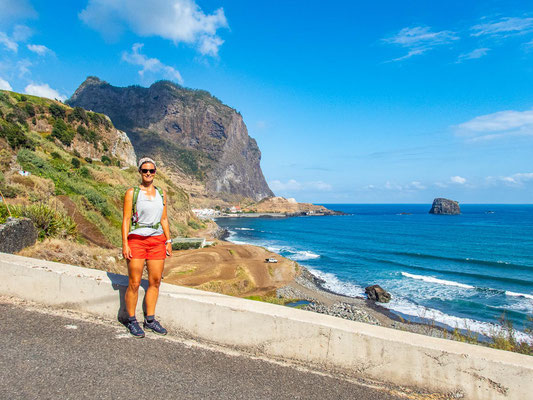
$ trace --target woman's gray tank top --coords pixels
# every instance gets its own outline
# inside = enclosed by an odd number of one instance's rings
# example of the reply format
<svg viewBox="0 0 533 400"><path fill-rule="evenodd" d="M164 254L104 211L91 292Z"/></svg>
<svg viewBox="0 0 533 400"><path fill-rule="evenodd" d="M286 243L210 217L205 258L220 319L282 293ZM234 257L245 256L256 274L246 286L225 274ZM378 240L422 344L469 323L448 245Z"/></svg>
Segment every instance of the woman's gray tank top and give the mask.
<svg viewBox="0 0 533 400"><path fill-rule="evenodd" d="M137 211L139 219L138 222L141 227L133 230L127 235L132 234L144 236L155 236L163 234L163 230L161 224L157 230L150 227L161 221L163 210L163 200L158 190L155 190L155 196L152 200L145 194L143 190L140 189L137 200Z"/></svg>

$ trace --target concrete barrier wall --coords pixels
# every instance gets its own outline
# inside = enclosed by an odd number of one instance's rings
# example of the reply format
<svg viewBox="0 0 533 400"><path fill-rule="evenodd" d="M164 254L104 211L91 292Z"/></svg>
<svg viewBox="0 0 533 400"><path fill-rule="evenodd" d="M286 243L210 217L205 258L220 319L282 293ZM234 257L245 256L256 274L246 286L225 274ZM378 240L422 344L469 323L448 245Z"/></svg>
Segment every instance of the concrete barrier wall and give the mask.
<svg viewBox="0 0 533 400"><path fill-rule="evenodd" d="M414 386L429 390L462 395L468 399L528 399L533 391L533 357L461 343L340 319L325 315L166 284L162 284L157 309L157 316L171 329L226 346L236 346L246 351L341 370L352 375L405 386ZM127 277L106 272L0 253L0 294L14 296L49 305L83 311L106 317L119 318L123 311L123 296L127 282ZM141 301L139 301L138 317L142 316Z"/></svg>

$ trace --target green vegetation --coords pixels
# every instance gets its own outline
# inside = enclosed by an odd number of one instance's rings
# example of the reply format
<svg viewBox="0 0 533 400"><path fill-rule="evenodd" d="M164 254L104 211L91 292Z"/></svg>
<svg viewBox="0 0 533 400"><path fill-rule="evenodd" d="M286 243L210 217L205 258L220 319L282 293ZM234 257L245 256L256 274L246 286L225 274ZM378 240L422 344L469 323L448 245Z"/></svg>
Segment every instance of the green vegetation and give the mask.
<svg viewBox="0 0 533 400"><path fill-rule="evenodd" d="M121 161L102 151L105 131L112 126L110 120L104 115L66 106L51 100L28 95L22 96L12 92L0 91L0 189L17 215L25 215L33 219L39 227L41 237L78 237L73 234L67 219L60 223L62 206L75 207L75 212L82 216L89 225L80 227L80 232L98 229L112 245L121 246L122 205L124 192L139 182L139 175L136 168L120 169ZM168 178L163 171L158 171L158 184L166 190L169 195L168 211L172 235L189 236L196 225L188 225L189 196ZM99 152L100 161L84 156L88 145L76 146L83 141L92 144ZM21 176L11 169L17 162L22 169L30 172L32 176ZM59 195L56 202L60 208L47 206L49 199ZM36 132L32 130L37 125L52 132ZM14 197L18 204L30 204L26 207L11 205ZM33 118L38 124L28 124ZM105 146L112 148L108 141Z"/></svg>
<svg viewBox="0 0 533 400"><path fill-rule="evenodd" d="M49 111L52 116L57 119L64 119L66 115L66 113L65 108L55 103L51 103L49 106Z"/></svg>
<svg viewBox="0 0 533 400"><path fill-rule="evenodd" d="M189 226L195 230L204 229L205 229L206 225L203 223L199 221L196 221L191 219L188 223L188 227Z"/></svg>
<svg viewBox="0 0 533 400"><path fill-rule="evenodd" d="M65 146L70 146L71 143L74 137L76 132L72 128L68 127L66 123L61 119L57 119L54 124L54 126L52 131L51 136L56 138L60 140Z"/></svg>
<svg viewBox="0 0 533 400"><path fill-rule="evenodd" d="M200 244L198 243L182 242L175 242L177 243L172 243L172 249L175 250L181 250L196 249L200 247Z"/></svg>
<svg viewBox="0 0 533 400"><path fill-rule="evenodd" d="M32 204L27 206L13 205L8 208L12 216L16 218L24 217L31 219L38 231L38 235L40 239L49 238L76 238L78 233L76 225L70 217L46 204L42 203L38 204ZM0 223L4 223L9 214L5 204L0 203Z"/></svg>
<svg viewBox="0 0 533 400"><path fill-rule="evenodd" d="M11 148L16 149L22 148L35 149L35 143L26 135L21 127L15 123L10 122L3 120L0 123L0 138L5 138Z"/></svg>

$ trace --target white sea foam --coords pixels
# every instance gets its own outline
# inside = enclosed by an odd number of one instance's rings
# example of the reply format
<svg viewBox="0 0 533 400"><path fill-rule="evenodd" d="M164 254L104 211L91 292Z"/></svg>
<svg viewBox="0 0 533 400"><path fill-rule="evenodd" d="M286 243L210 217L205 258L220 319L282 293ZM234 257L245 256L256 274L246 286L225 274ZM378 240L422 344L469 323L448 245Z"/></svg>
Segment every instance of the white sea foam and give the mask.
<svg viewBox="0 0 533 400"><path fill-rule="evenodd" d="M505 291L505 294L509 296L517 297L521 297L533 300L533 295L529 294L518 293L510 291Z"/></svg>
<svg viewBox="0 0 533 400"><path fill-rule="evenodd" d="M310 251L297 251L292 255L288 255L287 257L293 260L298 261L308 260L312 259L316 259L320 257L321 256Z"/></svg>
<svg viewBox="0 0 533 400"><path fill-rule="evenodd" d="M347 282L342 281L335 275L331 273L328 273L313 269L307 266L305 267L314 275L324 280L325 282L324 287L332 292L353 297L362 296L364 295L364 289L357 285Z"/></svg>
<svg viewBox="0 0 533 400"><path fill-rule="evenodd" d="M400 313L424 319L436 321L452 328L456 328L467 331L476 332L489 337L501 332L502 328L499 326L491 323L483 322L467 318L458 317L446 314L438 310L428 308L411 302L405 299L393 297L390 303L384 303L380 305ZM525 341L529 343L533 343L533 337L524 332L516 331L515 334L516 339L520 341Z"/></svg>
<svg viewBox="0 0 533 400"><path fill-rule="evenodd" d="M474 289L476 287L469 285L460 283L452 281L444 280L428 276L409 274L411 273L401 272L402 276L408 277L414 279L425 281L425 282L438 284L450 286L454 286L462 288L470 289Z"/></svg>
<svg viewBox="0 0 533 400"><path fill-rule="evenodd" d="M246 231L252 231L256 229L243 227L242 228L236 227L238 228L234 228L237 230Z"/></svg>

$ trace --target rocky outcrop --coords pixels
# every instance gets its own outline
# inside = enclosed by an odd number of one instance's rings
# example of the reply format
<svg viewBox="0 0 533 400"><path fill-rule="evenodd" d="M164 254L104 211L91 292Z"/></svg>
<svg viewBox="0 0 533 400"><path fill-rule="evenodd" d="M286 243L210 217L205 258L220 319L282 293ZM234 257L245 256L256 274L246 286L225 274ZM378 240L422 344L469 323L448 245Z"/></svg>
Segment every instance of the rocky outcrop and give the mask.
<svg viewBox="0 0 533 400"><path fill-rule="evenodd" d="M378 285L373 285L365 288L365 293L366 293L369 300L371 300L384 303L388 303L391 299L391 295Z"/></svg>
<svg viewBox="0 0 533 400"><path fill-rule="evenodd" d="M255 140L249 136L241 115L235 110L225 105L206 91L186 89L168 81L160 81L147 88L137 86L123 87L115 87L94 77L89 77L76 91L72 97L68 100L68 104L103 113L109 116L116 127L126 132L132 142L138 156L150 155L158 159L161 163L197 180L203 182L207 191L218 195L223 194L238 195L258 201L273 194L266 182L260 167L261 154Z"/></svg>
<svg viewBox="0 0 533 400"><path fill-rule="evenodd" d="M433 202L431 210L429 212L430 214L451 215L457 215L461 213L460 208L458 202L451 200L443 198L435 198Z"/></svg>
<svg viewBox="0 0 533 400"><path fill-rule="evenodd" d="M37 237L37 231L33 223L30 219L24 218L19 219L13 218L8 218L5 224L0 224L0 252L12 254L18 252L24 248L35 244Z"/></svg>
<svg viewBox="0 0 533 400"><path fill-rule="evenodd" d="M282 213L293 216L304 215L339 215L343 213L330 210L322 206L309 203L298 203L295 199L291 198L287 199L282 197L269 197L255 204L242 208L246 211L252 211L262 213Z"/></svg>

